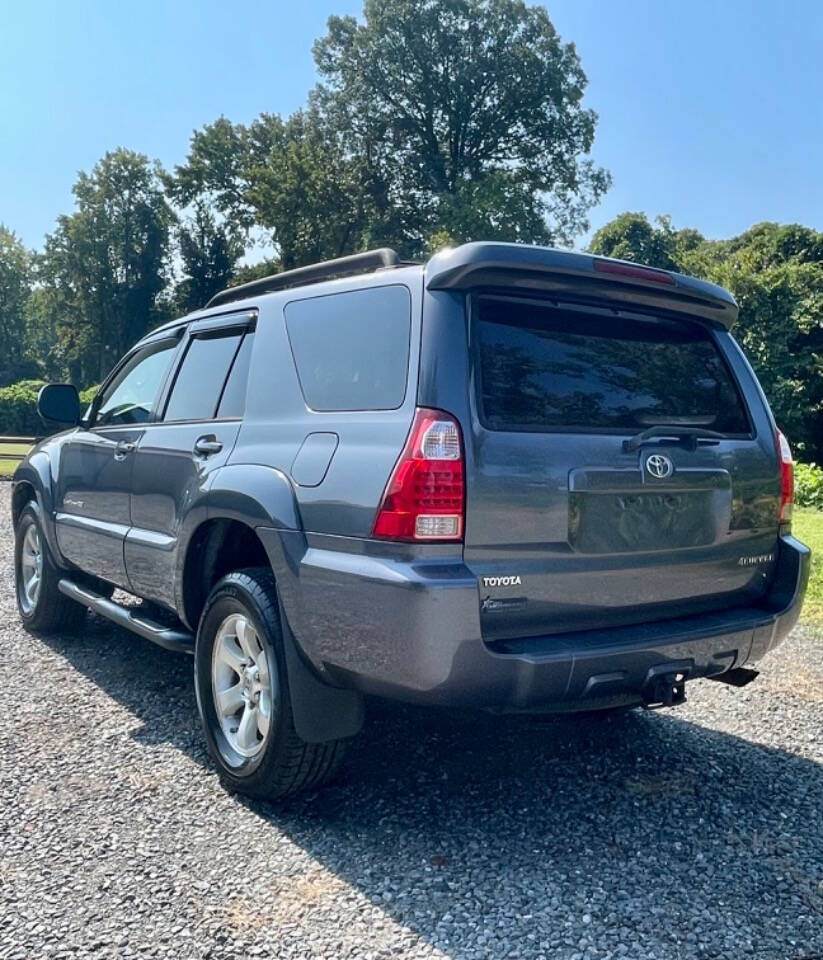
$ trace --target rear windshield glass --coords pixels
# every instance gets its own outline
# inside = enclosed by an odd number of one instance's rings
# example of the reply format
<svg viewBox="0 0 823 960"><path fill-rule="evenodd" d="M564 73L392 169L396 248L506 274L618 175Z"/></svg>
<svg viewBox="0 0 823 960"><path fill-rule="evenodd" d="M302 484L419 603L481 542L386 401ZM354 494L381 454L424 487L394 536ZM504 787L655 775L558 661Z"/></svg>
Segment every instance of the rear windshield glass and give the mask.
<svg viewBox="0 0 823 960"><path fill-rule="evenodd" d="M621 319L493 298L480 298L475 334L479 359L481 419L488 428L500 430L548 430L635 431L659 424L691 424L729 435L747 435L750 427L737 389L715 343L698 327Z"/></svg>
<svg viewBox="0 0 823 960"><path fill-rule="evenodd" d="M410 295L406 286L392 285L364 290L322 296L289 303L285 310L287 330L304 398L309 407L318 411L370 410L401 407L405 395L410 345Z"/></svg>

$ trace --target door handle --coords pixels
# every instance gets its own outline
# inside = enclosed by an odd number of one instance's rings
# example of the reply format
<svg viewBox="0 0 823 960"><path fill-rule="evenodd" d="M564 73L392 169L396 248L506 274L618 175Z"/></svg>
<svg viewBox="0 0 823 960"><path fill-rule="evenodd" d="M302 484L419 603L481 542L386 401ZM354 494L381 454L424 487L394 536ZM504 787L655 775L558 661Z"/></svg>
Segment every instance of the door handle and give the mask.
<svg viewBox="0 0 823 960"><path fill-rule="evenodd" d="M129 454L133 452L136 447L136 442L124 440L121 440L116 443L114 457L118 460L124 460Z"/></svg>
<svg viewBox="0 0 823 960"><path fill-rule="evenodd" d="M206 457L220 452L224 445L213 435L206 436L202 436L195 441L194 448L194 452L199 455Z"/></svg>

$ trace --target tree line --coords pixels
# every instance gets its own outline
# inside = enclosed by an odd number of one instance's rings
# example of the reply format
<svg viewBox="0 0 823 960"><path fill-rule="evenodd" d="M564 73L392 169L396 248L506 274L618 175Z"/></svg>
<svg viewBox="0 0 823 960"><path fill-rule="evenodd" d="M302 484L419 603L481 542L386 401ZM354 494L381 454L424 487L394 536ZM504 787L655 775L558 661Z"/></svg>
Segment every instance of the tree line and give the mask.
<svg viewBox="0 0 823 960"><path fill-rule="evenodd" d="M365 0L362 18L333 17L313 49L319 80L302 109L287 117L265 113L246 125L221 117L193 133L185 161L170 171L138 152L118 147L76 178L73 211L61 216L39 251L28 251L9 227L0 226L0 386L22 380L67 379L82 386L94 385L137 338L165 319L204 305L217 290L255 276L377 246L391 246L407 258L420 258L447 244L482 238L570 247L588 228L587 215L610 186L610 175L589 157L598 117L582 105L587 80L575 47L559 37L545 9L512 0ZM820 361L821 235L805 227L764 224L728 241L707 241L696 229L676 230L665 217L652 224L642 214L624 214L595 234L592 251L691 272L730 287L742 304L739 335L785 429L809 456L823 450ZM252 267L243 264L247 254L260 244L273 255Z"/></svg>

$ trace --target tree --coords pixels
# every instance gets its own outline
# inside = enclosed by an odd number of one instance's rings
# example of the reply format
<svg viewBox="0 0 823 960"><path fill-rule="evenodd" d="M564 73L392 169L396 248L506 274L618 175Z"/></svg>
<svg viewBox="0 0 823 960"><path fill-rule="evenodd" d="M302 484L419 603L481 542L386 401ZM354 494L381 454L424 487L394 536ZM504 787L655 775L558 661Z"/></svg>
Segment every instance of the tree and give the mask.
<svg viewBox="0 0 823 960"><path fill-rule="evenodd" d="M204 306L214 294L228 286L233 276L236 264L244 252L244 248L236 230L224 223L219 223L202 201L196 204L192 217L185 223L180 224L177 236L184 277L177 286L175 297L177 307L186 312Z"/></svg>
<svg viewBox="0 0 823 960"><path fill-rule="evenodd" d="M727 287L739 302L740 314L734 333L749 358L765 390L778 423L803 459L823 458L823 298L823 234L804 227L763 223L730 240L706 244L692 264L708 279Z"/></svg>
<svg viewBox="0 0 823 960"><path fill-rule="evenodd" d="M21 368L24 352L25 324L25 307L30 293L31 279L31 256L14 232L0 224L0 387L30 373Z"/></svg>
<svg viewBox="0 0 823 960"><path fill-rule="evenodd" d="M167 284L170 228L175 218L163 195L158 175L145 156L122 148L106 154L89 175L81 172L73 189L77 210L59 218L56 230L47 239L40 265L41 280L53 297L53 305L60 315L59 336L71 377L84 383L97 382L123 353L153 325L164 318L161 296Z"/></svg>
<svg viewBox="0 0 823 960"><path fill-rule="evenodd" d="M596 231L589 247L590 253L627 260L669 270L681 270L688 254L700 247L704 240L703 236L695 230L690 229L675 231L668 216L656 217L654 227L643 213L627 212L620 215Z"/></svg>
<svg viewBox="0 0 823 960"><path fill-rule="evenodd" d="M316 43L314 52L322 83L310 94L308 106L286 120L265 113L247 127L222 118L193 135L188 159L167 180L170 192L183 206L201 198L243 230L263 226L277 247L283 269L377 245L391 245L407 256L416 256L440 242L483 238L565 244L586 227L586 213L607 188L611 178L589 160L597 116L581 106L586 79L573 45L561 43L545 10L512 0L366 0L363 19L331 17L327 35Z"/></svg>
<svg viewBox="0 0 823 960"><path fill-rule="evenodd" d="M586 80L573 44L562 44L544 8L511 0L365 0L363 24L351 17L331 17L327 35L315 44L314 55L323 83L313 94L312 102L339 122L352 152L365 156L390 186L388 202L408 205L405 218L409 238L420 243L433 231L445 228L457 240L478 239L478 225L486 236L544 242L568 242L586 227L585 213L609 186L609 176L586 159L594 138L597 115L581 106ZM477 192L481 191L486 210L478 217Z"/></svg>

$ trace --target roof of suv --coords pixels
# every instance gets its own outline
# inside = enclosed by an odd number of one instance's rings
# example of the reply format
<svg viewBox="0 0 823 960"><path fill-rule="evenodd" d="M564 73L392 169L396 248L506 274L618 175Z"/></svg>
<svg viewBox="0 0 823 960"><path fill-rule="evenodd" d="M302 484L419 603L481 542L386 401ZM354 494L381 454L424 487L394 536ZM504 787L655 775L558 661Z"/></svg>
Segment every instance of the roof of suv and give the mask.
<svg viewBox="0 0 823 960"><path fill-rule="evenodd" d="M215 308L230 305L232 310L255 307L260 296L286 289L296 289L359 274L394 274L395 270L412 268L423 273L427 290L450 290L503 286L510 290L541 290L567 298L599 300L607 299L629 308L640 307L685 315L730 329L738 316L738 306L731 294L722 287L690 276L627 261L544 247L494 242L473 242L440 251L424 264L405 262L392 250L384 248L295 269L229 288L214 296L204 308L156 328L153 335L211 313Z"/></svg>

